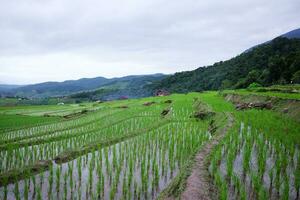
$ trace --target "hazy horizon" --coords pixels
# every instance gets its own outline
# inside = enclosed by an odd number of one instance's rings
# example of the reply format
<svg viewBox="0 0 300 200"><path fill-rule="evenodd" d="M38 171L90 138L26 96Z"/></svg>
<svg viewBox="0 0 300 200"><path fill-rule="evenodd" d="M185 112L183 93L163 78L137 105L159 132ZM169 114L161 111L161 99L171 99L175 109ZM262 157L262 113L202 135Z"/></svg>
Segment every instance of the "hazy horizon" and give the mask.
<svg viewBox="0 0 300 200"><path fill-rule="evenodd" d="M248 0L243 2L236 0L226 1L214 0L207 2L190 0L186 1L168 1L164 0L144 1L133 0L129 1L114 0L109 2L93 0L84 1L58 0L43 2L37 0L23 1L12 0L8 2L2 1L0 9L0 38L0 84L30 84L51 81L60 81L103 76L108 78L132 75L162 73L167 74L194 69L198 67L210 65L216 62L234 57L251 47L264 42L289 31L299 28L299 24L296 19L300 19L300 5L297 0L278 0L272 1Z"/></svg>
<svg viewBox="0 0 300 200"><path fill-rule="evenodd" d="M31 83L26 84L22 84L6 83L2 83L0 80L0 85L14 85L18 86L19 85L21 86L26 85L37 84L47 82L59 82L70 81L82 79L87 78L97 78L101 77L109 79L115 78L119 78L127 76L143 76L159 74L166 75L172 75L173 73L168 74L162 73L152 73L154 74L150 73L152 74L130 74L122 76L117 76L107 77L101 76L87 77L83 77L76 79L68 79L60 81L61 80L57 81L47 80L47 81Z"/></svg>

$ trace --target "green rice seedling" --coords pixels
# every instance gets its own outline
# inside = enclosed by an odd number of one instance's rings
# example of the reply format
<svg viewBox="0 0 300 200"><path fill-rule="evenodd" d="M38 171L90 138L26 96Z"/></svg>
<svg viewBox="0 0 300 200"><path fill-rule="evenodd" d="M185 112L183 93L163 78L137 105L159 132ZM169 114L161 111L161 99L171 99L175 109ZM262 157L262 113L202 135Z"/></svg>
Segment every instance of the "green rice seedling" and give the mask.
<svg viewBox="0 0 300 200"><path fill-rule="evenodd" d="M233 175L233 164L234 156L232 151L230 149L227 156L226 164L227 174L227 180L229 183L230 185L231 183L231 179Z"/></svg>
<svg viewBox="0 0 300 200"><path fill-rule="evenodd" d="M33 199L35 197L36 193L36 177L34 176L32 176L33 190L34 190L33 193Z"/></svg>
<svg viewBox="0 0 300 200"><path fill-rule="evenodd" d="M296 195L296 199L299 199L300 183L300 154L298 153L297 163L296 168L294 171L295 183Z"/></svg>
<svg viewBox="0 0 300 200"><path fill-rule="evenodd" d="M154 177L155 180L155 186L157 187L159 183L159 169L157 164L155 164L154 168L155 166L155 176L154 174L155 178Z"/></svg>
<svg viewBox="0 0 300 200"><path fill-rule="evenodd" d="M93 186L93 166L92 162L90 162L89 167L88 171L89 170L88 181L90 188L89 186L89 190L91 193Z"/></svg>
<svg viewBox="0 0 300 200"><path fill-rule="evenodd" d="M63 177L64 183L64 199L67 199L67 189L68 191L67 182L68 176L67 172L65 172Z"/></svg>
<svg viewBox="0 0 300 200"><path fill-rule="evenodd" d="M233 175L232 180L233 180L233 184L235 189L235 191L237 194L235 195L240 196L240 186L241 188L239 177L237 175Z"/></svg>
<svg viewBox="0 0 300 200"><path fill-rule="evenodd" d="M108 148L104 148L105 164L106 164L107 173L109 173L109 163L108 152Z"/></svg>
<svg viewBox="0 0 300 200"><path fill-rule="evenodd" d="M134 181L133 184L133 195L136 199L137 196L138 190L138 185L136 181Z"/></svg>
<svg viewBox="0 0 300 200"><path fill-rule="evenodd" d="M249 166L250 168L249 162L250 164L251 151L251 147L246 140L246 143L244 147L243 154L243 177L244 181L247 173L248 171L249 173Z"/></svg>
<svg viewBox="0 0 300 200"><path fill-rule="evenodd" d="M213 173L214 179L214 184L219 188L221 188L223 182L222 179L221 174L219 170L219 168L214 175Z"/></svg>
<svg viewBox="0 0 300 200"><path fill-rule="evenodd" d="M100 177L101 177L100 181L101 179L101 186L102 188L101 189L102 193L102 197L104 195L105 181L105 179L103 174L102 172Z"/></svg>
<svg viewBox="0 0 300 200"><path fill-rule="evenodd" d="M294 163L294 159L296 152L296 147L295 146L291 141L289 145L288 143L290 157L291 159L292 166L294 166L295 162Z"/></svg>
<svg viewBox="0 0 300 200"><path fill-rule="evenodd" d="M101 183L101 179L98 179L96 187L97 194L97 198L100 199L101 199L102 189Z"/></svg>
<svg viewBox="0 0 300 200"><path fill-rule="evenodd" d="M110 192L110 198L109 196L110 200L114 200L116 194L116 190L117 190L116 184L112 184L112 186Z"/></svg>
<svg viewBox="0 0 300 200"><path fill-rule="evenodd" d="M285 152L282 152L280 156L281 158L280 169L281 167L281 172L285 172L288 166L288 157ZM286 147L285 150L286 152Z"/></svg>
<svg viewBox="0 0 300 200"><path fill-rule="evenodd" d="M17 181L14 186L14 195L16 200L20 200L20 193L19 188L19 184Z"/></svg>
<svg viewBox="0 0 300 200"><path fill-rule="evenodd" d="M44 173L43 171L40 175L40 186L42 189L42 187L44 180Z"/></svg>
<svg viewBox="0 0 300 200"><path fill-rule="evenodd" d="M81 171L82 165L82 161L81 157L77 159L77 169L79 180L79 185L81 185L82 173L82 169Z"/></svg>
<svg viewBox="0 0 300 200"><path fill-rule="evenodd" d="M268 194L264 188L263 185L261 185L258 192L258 199L261 200L265 200L269 199Z"/></svg>
<svg viewBox="0 0 300 200"><path fill-rule="evenodd" d="M74 183L73 180L73 161L72 164L68 165L68 172L69 180L71 195L73 192Z"/></svg>
<svg viewBox="0 0 300 200"><path fill-rule="evenodd" d="M245 186L244 185L240 185L239 192L240 195L239 196L241 200L246 200L247 198L246 189L245 191Z"/></svg>
<svg viewBox="0 0 300 200"><path fill-rule="evenodd" d="M270 184L269 187L269 196L273 195L272 194L273 185L274 171L272 167L269 171Z"/></svg>
<svg viewBox="0 0 300 200"><path fill-rule="evenodd" d="M258 176L260 177L261 181L263 180L263 176L265 171L266 163L266 157L267 152L265 146L264 148L263 146L262 151L260 151L260 155L258 157Z"/></svg>
<svg viewBox="0 0 300 200"><path fill-rule="evenodd" d="M29 199L29 182L28 184L29 180L26 179L24 183L24 199L27 200Z"/></svg>
<svg viewBox="0 0 300 200"><path fill-rule="evenodd" d="M277 159L275 163L275 171L276 175L275 176L275 180L274 182L277 193L277 196L279 196L281 183L281 169L280 164L281 160Z"/></svg>
<svg viewBox="0 0 300 200"><path fill-rule="evenodd" d="M8 190L7 185L5 185L4 188L4 200L7 200Z"/></svg>
<svg viewBox="0 0 300 200"><path fill-rule="evenodd" d="M289 178L287 174L285 174L284 181L283 183L284 187L283 192L282 199L287 200L289 199L289 193L290 189L289 184Z"/></svg>
<svg viewBox="0 0 300 200"><path fill-rule="evenodd" d="M222 182L221 187L220 196L220 200L227 200L228 198L228 188L226 183Z"/></svg>
<svg viewBox="0 0 300 200"><path fill-rule="evenodd" d="M81 186L77 191L77 199L80 200L81 200L81 196L82 198L81 193Z"/></svg>
<svg viewBox="0 0 300 200"><path fill-rule="evenodd" d="M56 188L57 194L59 194L60 186L60 176L61 172L60 167L57 167L56 170Z"/></svg>
<svg viewBox="0 0 300 200"><path fill-rule="evenodd" d="M257 197L258 195L259 197L259 193L261 188L261 184L259 176L254 172L251 172L251 179L252 187Z"/></svg>
<svg viewBox="0 0 300 200"><path fill-rule="evenodd" d="M52 193L53 181L53 177L54 173L52 165L49 170L49 174L48 179L49 187L48 194Z"/></svg>
<svg viewBox="0 0 300 200"><path fill-rule="evenodd" d="M100 161L98 161L96 167L96 172L99 178L100 178L100 176L102 172L102 162Z"/></svg>
<svg viewBox="0 0 300 200"><path fill-rule="evenodd" d="M42 194L41 189L38 185L37 190L37 200L42 200Z"/></svg>
<svg viewBox="0 0 300 200"><path fill-rule="evenodd" d="M118 165L117 170L116 168L115 180L116 184L118 184L120 180L121 170L122 170L121 165Z"/></svg>

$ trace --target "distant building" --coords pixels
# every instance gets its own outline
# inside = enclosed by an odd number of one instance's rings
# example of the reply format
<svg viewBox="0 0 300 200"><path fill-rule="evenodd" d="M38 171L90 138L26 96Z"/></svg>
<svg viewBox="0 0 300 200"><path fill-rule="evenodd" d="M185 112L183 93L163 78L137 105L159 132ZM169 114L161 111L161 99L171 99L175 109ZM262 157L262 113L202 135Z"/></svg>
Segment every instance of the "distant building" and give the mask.
<svg viewBox="0 0 300 200"><path fill-rule="evenodd" d="M129 98L126 96L121 96L120 95L119 100L125 100Z"/></svg>
<svg viewBox="0 0 300 200"><path fill-rule="evenodd" d="M171 94L167 91L163 89L159 89L161 90L157 90L155 93L155 96L167 96Z"/></svg>

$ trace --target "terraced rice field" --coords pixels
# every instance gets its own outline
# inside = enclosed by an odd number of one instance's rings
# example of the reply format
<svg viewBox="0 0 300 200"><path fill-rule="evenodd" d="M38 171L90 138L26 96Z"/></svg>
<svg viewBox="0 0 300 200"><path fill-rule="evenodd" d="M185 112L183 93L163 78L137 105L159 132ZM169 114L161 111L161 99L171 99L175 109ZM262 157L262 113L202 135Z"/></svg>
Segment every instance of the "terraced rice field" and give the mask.
<svg viewBox="0 0 300 200"><path fill-rule="evenodd" d="M272 111L260 110L235 111L234 106L215 92L200 93L176 94L170 96L116 101L96 104L53 106L25 106L0 109L1 114L11 116L15 115L42 117L44 121L30 123L26 126L8 127L2 128L0 134L0 199L151 199L178 198L189 186L185 184L192 171L195 164L194 158L219 132L228 122L226 116L231 115L234 119L234 124L225 134L224 138L213 148L208 157L204 159L207 164L207 174L212 187L217 188L216 199L296 199L299 194L300 163L299 140L300 125L292 119ZM47 122L48 115L56 118ZM204 190L210 188L198 188Z"/></svg>
<svg viewBox="0 0 300 200"><path fill-rule="evenodd" d="M103 103L93 107L87 114L66 120L14 130L6 130L1 133L0 147L1 199L99 199L144 199L155 198L177 174L181 167L192 152L196 152L204 142L208 141L211 137L208 127L209 121L200 122L190 118L193 112L193 99L195 95L175 95L170 97L152 98L140 100L128 100ZM12 110L5 112L38 116L47 113L58 116L62 114L73 110L64 106L62 110L55 109L49 110L54 106L50 106L48 111L44 106L30 111L25 108ZM142 105L146 102L155 102L150 105ZM160 114L164 110L168 112L164 115ZM73 106L76 112L78 106ZM173 102L164 102L169 99Z"/></svg>
<svg viewBox="0 0 300 200"><path fill-rule="evenodd" d="M282 117L280 121L277 115L266 111L247 111L245 117L245 113L236 113L236 125L212 153L210 168L210 173L221 192L219 198L224 199L295 199L299 198L300 170L299 134L300 132L299 124L288 120ZM263 118L268 120L261 121Z"/></svg>

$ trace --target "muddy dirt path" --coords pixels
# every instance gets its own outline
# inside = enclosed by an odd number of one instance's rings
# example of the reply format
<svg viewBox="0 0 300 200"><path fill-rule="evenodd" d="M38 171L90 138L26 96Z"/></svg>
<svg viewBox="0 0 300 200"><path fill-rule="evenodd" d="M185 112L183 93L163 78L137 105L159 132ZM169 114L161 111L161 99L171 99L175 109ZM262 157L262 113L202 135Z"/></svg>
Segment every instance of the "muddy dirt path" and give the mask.
<svg viewBox="0 0 300 200"><path fill-rule="evenodd" d="M210 200L216 195L216 191L211 185L211 181L209 177L208 167L207 164L206 159L209 155L211 151L220 141L224 137L227 132L232 126L234 121L232 114L226 114L227 118L227 122L226 126L217 133L217 134L210 142L203 146L196 156L195 159L195 163L192 170L191 174L188 178L186 183L186 187L181 195L180 199L185 200ZM168 200L174 199L169 197Z"/></svg>

